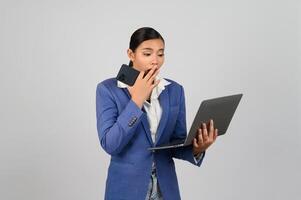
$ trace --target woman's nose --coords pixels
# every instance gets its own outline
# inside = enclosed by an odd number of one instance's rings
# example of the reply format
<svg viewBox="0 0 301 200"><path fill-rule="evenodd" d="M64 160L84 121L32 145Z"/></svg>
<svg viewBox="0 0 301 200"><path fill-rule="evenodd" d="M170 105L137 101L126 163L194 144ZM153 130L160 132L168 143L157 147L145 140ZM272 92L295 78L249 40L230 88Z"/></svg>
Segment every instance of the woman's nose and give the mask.
<svg viewBox="0 0 301 200"><path fill-rule="evenodd" d="M156 55L152 60L152 65L158 65L158 59Z"/></svg>

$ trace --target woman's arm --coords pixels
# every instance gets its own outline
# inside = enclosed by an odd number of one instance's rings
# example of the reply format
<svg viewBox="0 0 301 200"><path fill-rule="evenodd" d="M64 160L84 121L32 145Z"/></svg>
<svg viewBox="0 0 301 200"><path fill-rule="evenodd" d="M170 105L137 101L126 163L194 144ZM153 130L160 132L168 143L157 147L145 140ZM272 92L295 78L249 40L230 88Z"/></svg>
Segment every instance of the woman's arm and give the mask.
<svg viewBox="0 0 301 200"><path fill-rule="evenodd" d="M102 147L108 154L113 155L120 153L125 146L127 145L131 138L135 135L135 131L141 119L143 112L131 99L122 112L118 115L117 105L111 93L107 87L103 83L99 83L97 87L96 94L96 109L97 127L100 143Z"/></svg>

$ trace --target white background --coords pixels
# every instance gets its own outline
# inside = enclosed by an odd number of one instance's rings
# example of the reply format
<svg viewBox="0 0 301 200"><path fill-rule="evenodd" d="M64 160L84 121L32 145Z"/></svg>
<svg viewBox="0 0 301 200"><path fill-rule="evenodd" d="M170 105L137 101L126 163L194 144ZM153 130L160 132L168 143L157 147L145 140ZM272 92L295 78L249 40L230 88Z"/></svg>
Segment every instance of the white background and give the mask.
<svg viewBox="0 0 301 200"><path fill-rule="evenodd" d="M126 53L131 35L138 27L151 26L160 32L166 41L166 61L161 71L161 76L175 80L184 86L186 97L187 120L189 128L200 101L208 98L239 93L244 95L226 135L219 137L215 144L208 150L203 165L199 168L184 161L176 160L176 166L182 199L204 199L209 200L224 199L233 200L300 199L301 171L300 103L301 87L300 74L301 4L297 1L262 0L152 1L107 1L29 0L25 1L1 0L0 5L0 142L0 199L7 200L23 199L28 200L80 200L87 199L92 200L103 199L109 156L100 147L96 129L95 98L96 86L98 82L116 75L121 64L129 62Z"/></svg>

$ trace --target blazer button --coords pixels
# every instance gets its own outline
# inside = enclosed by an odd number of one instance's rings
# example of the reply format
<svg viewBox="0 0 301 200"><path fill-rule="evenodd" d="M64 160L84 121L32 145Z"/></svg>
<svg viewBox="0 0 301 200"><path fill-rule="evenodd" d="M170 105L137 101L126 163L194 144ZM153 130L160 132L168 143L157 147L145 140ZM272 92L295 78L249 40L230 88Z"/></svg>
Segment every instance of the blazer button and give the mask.
<svg viewBox="0 0 301 200"><path fill-rule="evenodd" d="M128 126L132 127L134 125L138 118L137 117L133 117L128 124Z"/></svg>

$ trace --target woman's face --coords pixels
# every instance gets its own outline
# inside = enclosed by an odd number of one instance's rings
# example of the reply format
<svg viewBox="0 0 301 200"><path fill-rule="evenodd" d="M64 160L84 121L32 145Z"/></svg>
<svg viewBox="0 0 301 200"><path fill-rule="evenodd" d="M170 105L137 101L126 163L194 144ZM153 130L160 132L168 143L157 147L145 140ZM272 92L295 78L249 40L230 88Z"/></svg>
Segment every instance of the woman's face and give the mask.
<svg viewBox="0 0 301 200"><path fill-rule="evenodd" d="M142 42L136 49L134 53L130 48L127 52L129 57L129 58L133 63L133 68L137 69L139 71L143 71L147 72L148 71L154 67L157 67L158 69L163 65L164 61L164 44L162 40L160 39L152 39Z"/></svg>

